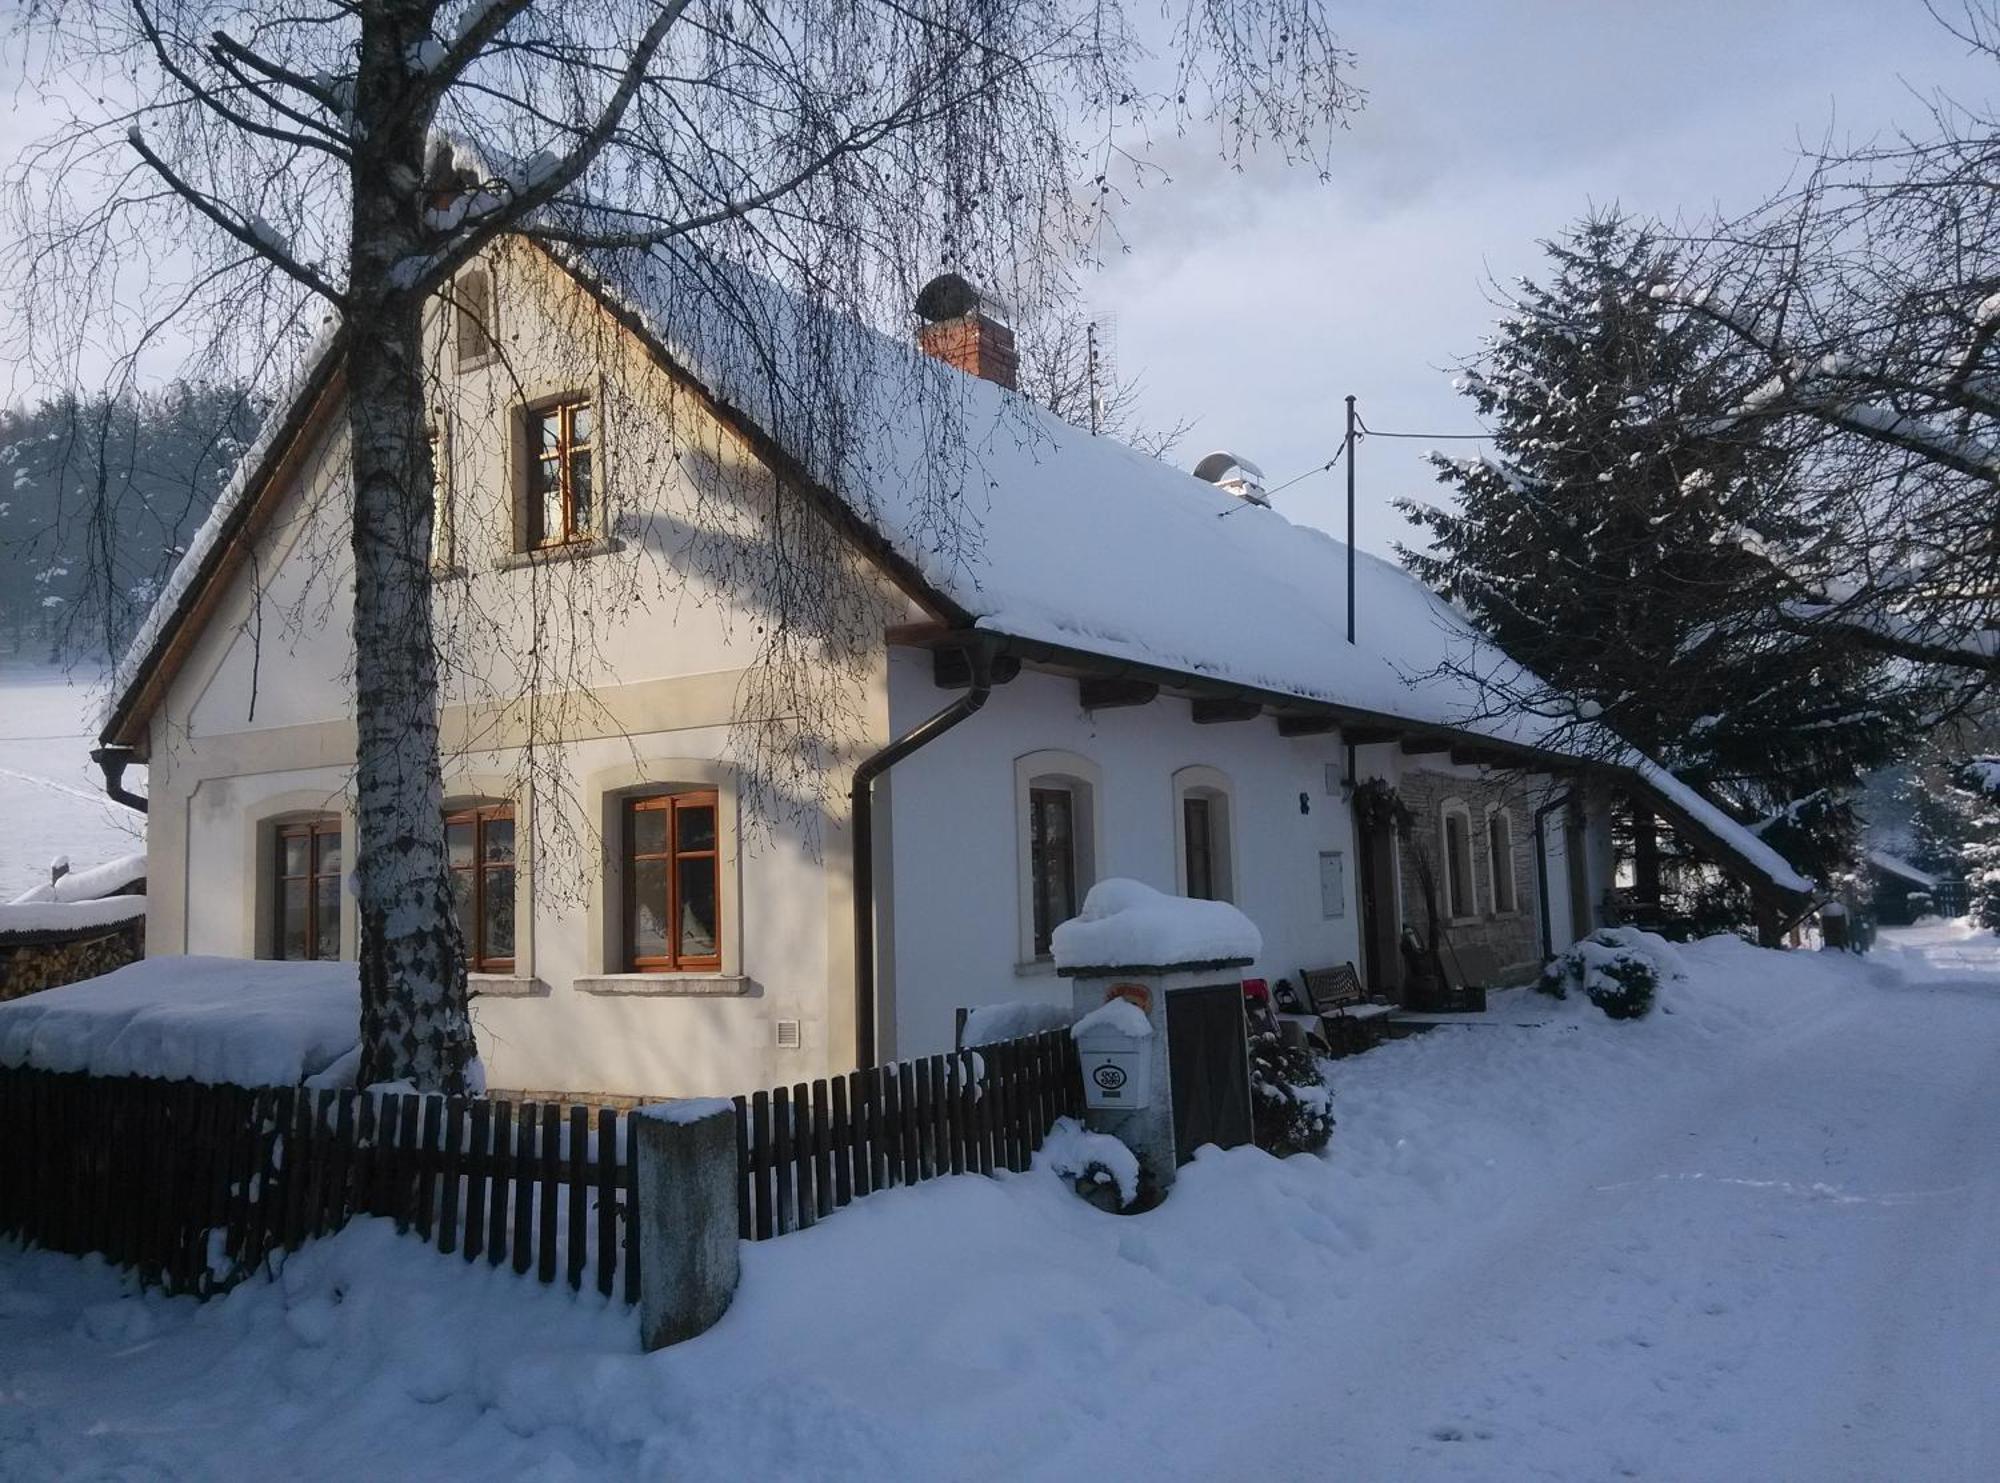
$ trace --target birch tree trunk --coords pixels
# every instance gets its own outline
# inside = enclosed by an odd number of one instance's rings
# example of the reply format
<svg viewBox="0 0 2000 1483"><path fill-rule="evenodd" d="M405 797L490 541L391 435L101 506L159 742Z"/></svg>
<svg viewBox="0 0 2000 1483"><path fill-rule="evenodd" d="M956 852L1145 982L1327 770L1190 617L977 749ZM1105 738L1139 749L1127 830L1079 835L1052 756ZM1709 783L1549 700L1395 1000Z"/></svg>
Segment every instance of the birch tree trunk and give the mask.
<svg viewBox="0 0 2000 1483"><path fill-rule="evenodd" d="M424 249L422 172L430 117L405 61L410 40L429 34L425 16L413 13L408 37L395 25L393 4L384 23L364 26L356 87L357 149L352 173L353 221L346 330L347 400L353 494L354 624L358 824L354 868L360 923L361 1084L402 1079L428 1091L463 1092L474 1046L446 855L439 745L438 664L433 639L431 553L433 474L424 414L422 300L397 265L418 260Z"/></svg>

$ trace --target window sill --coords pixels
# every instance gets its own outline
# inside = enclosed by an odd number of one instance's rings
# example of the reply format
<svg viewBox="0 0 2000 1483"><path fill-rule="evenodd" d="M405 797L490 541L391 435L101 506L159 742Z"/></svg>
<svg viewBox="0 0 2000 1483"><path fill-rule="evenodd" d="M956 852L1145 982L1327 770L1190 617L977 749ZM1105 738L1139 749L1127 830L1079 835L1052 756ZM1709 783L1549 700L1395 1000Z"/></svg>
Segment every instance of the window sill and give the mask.
<svg viewBox="0 0 2000 1483"><path fill-rule="evenodd" d="M608 536L572 541L560 544L508 552L496 562L496 569L504 571L539 565L585 559L622 550L622 542Z"/></svg>
<svg viewBox="0 0 2000 1483"><path fill-rule="evenodd" d="M548 989L532 976L471 972L467 976L469 994L480 997L541 997L547 995Z"/></svg>
<svg viewBox="0 0 2000 1483"><path fill-rule="evenodd" d="M1056 977L1056 966L1051 957L1041 957L1015 963L1013 969L1014 975L1018 978Z"/></svg>
<svg viewBox="0 0 2000 1483"><path fill-rule="evenodd" d="M577 992L604 995L624 995L670 997L743 997L751 992L750 980L745 976L714 973L626 973L579 977L573 982Z"/></svg>

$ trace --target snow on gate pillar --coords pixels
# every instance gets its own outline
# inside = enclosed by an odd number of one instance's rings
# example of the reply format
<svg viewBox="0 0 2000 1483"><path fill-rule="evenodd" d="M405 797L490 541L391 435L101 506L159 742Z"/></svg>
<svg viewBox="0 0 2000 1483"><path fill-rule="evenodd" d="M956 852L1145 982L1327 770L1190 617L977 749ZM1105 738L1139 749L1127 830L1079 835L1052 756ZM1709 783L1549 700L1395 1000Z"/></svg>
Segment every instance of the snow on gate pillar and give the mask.
<svg viewBox="0 0 2000 1483"><path fill-rule="evenodd" d="M1227 903L1168 896L1136 881L1110 878L1093 886L1078 917L1055 928L1051 948L1059 973L1072 980L1075 1021L1072 1028L1084 1080L1087 1128L1119 1138L1136 1155L1146 1182L1163 1195L1172 1184L1178 1165L1168 999L1177 991L1214 986L1220 976L1236 974L1261 952L1261 934L1243 913Z"/></svg>
<svg viewBox="0 0 2000 1483"><path fill-rule="evenodd" d="M648 1352L697 1336L718 1322L730 1306L739 1278L736 1119L733 1103L718 1099L685 1099L642 1108L636 1112L638 1174L637 1233L641 1264L641 1340Z"/></svg>

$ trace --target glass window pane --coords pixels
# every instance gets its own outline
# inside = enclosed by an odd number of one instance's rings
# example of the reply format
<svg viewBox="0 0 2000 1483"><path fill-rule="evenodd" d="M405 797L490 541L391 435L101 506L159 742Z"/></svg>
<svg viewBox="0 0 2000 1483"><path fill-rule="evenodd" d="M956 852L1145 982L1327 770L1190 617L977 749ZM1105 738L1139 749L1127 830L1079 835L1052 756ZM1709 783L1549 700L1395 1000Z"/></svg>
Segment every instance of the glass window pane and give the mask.
<svg viewBox="0 0 2000 1483"><path fill-rule="evenodd" d="M711 805L683 806L676 810L678 839L678 848L683 851L702 851L715 849L716 840L715 808Z"/></svg>
<svg viewBox="0 0 2000 1483"><path fill-rule="evenodd" d="M537 528L537 539L545 544L560 541L564 538L565 530L560 489L551 487L542 494L539 501L539 524Z"/></svg>
<svg viewBox="0 0 2000 1483"><path fill-rule="evenodd" d="M453 910L466 952L475 959L478 951L475 915L475 886L474 873L469 870L452 870L449 874Z"/></svg>
<svg viewBox="0 0 2000 1483"><path fill-rule="evenodd" d="M314 838L318 857L318 873L338 875L342 868L342 837L338 830L318 833Z"/></svg>
<svg viewBox="0 0 2000 1483"><path fill-rule="evenodd" d="M680 861L680 955L685 958L713 958L717 950L717 876L715 860L711 857Z"/></svg>
<svg viewBox="0 0 2000 1483"><path fill-rule="evenodd" d="M483 860L489 863L512 863L514 859L515 826L512 818L489 818L483 822Z"/></svg>
<svg viewBox="0 0 2000 1483"><path fill-rule="evenodd" d="M668 892L668 863L660 860L646 861L634 862L630 882L631 891L632 950L635 958L665 958L669 950L667 910Z"/></svg>
<svg viewBox="0 0 2000 1483"><path fill-rule="evenodd" d="M309 873L310 841L306 836L281 836L282 861L281 874L287 876L300 876Z"/></svg>
<svg viewBox="0 0 2000 1483"><path fill-rule="evenodd" d="M1189 797L1184 800L1184 832L1186 855L1185 869L1188 896L1198 899L1214 899L1212 852L1210 838L1210 806L1207 798Z"/></svg>
<svg viewBox="0 0 2000 1483"><path fill-rule="evenodd" d="M339 958L339 930L340 926L339 881L337 876L321 876L315 882L316 914L314 948L312 954L314 958L331 961Z"/></svg>
<svg viewBox="0 0 2000 1483"><path fill-rule="evenodd" d="M573 456L571 460L572 533L581 533L592 528L594 509L594 503L591 474L591 457L587 451Z"/></svg>
<svg viewBox="0 0 2000 1483"><path fill-rule="evenodd" d="M532 414L529 420L529 442L532 449L546 455L556 453L560 444L560 432L558 419L553 411Z"/></svg>
<svg viewBox="0 0 2000 1483"><path fill-rule="evenodd" d="M485 874L482 955L487 958L510 959L514 956L514 917L515 873L512 865L489 869Z"/></svg>
<svg viewBox="0 0 2000 1483"><path fill-rule="evenodd" d="M632 850L635 855L656 855L666 853L667 810L659 808L633 808L630 813Z"/></svg>
<svg viewBox="0 0 2000 1483"><path fill-rule="evenodd" d="M447 860L453 868L469 867L475 861L475 825L468 819L447 824L446 829Z"/></svg>
<svg viewBox="0 0 2000 1483"><path fill-rule="evenodd" d="M577 446L586 445L591 441L593 430L593 406L586 402L574 407L572 413L572 439Z"/></svg>
<svg viewBox="0 0 2000 1483"><path fill-rule="evenodd" d="M309 954L307 895L309 883L301 878L281 882L281 904L278 956L290 960L305 959Z"/></svg>

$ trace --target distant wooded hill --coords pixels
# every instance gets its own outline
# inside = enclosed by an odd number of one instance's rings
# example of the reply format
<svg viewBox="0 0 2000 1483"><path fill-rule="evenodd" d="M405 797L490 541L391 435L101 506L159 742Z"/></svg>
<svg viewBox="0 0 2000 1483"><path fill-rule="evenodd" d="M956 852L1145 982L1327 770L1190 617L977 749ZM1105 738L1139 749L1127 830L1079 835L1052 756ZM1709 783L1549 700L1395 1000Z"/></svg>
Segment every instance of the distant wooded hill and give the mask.
<svg viewBox="0 0 2000 1483"><path fill-rule="evenodd" d="M93 398L70 396L50 399L26 411L0 410L0 652L62 662L107 658L120 650L209 509L262 418L263 404L239 386L177 383L159 391Z"/></svg>

